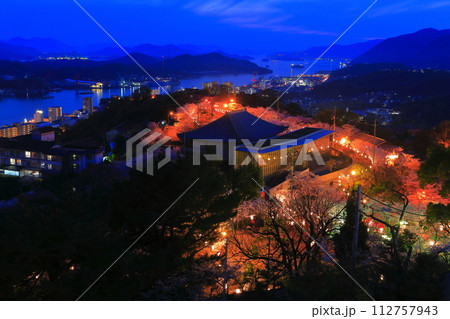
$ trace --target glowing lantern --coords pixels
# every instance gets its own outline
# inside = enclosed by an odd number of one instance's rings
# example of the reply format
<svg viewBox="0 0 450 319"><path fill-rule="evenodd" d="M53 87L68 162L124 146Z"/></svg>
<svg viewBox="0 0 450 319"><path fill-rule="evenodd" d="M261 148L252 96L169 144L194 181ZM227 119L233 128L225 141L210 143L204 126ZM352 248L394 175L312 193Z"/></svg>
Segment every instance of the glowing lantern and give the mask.
<svg viewBox="0 0 450 319"><path fill-rule="evenodd" d="M395 160L399 157L398 156L397 154L391 154L386 156L386 161L387 159L388 164L393 165Z"/></svg>

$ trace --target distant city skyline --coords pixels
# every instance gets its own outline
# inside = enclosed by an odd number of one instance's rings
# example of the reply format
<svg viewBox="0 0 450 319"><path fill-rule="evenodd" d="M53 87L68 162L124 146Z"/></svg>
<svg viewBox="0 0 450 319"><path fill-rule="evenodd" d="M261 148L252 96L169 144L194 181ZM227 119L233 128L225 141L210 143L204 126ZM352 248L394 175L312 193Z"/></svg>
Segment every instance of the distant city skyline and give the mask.
<svg viewBox="0 0 450 319"><path fill-rule="evenodd" d="M172 44L187 44L219 46L232 53L260 54L281 51L292 51L306 49L312 46L330 45L374 0L355 1L329 0L323 1L263 0L256 2L245 0L240 1L232 0L199 1L153 0L142 1L120 0L103 1L98 0L78 0L121 45L131 46L143 43L150 43L159 45ZM29 0L24 0L19 3L10 2L3 5L3 31L1 37L3 41L16 37L29 38L37 37L52 38L70 45L82 46L97 43L114 46L115 45L73 1L48 0L37 2ZM379 0L369 12L340 40L338 44L347 44L382 38L388 38L426 28L446 29L450 27L446 18L450 15L450 1L436 0L427 2L416 0L390 2Z"/></svg>

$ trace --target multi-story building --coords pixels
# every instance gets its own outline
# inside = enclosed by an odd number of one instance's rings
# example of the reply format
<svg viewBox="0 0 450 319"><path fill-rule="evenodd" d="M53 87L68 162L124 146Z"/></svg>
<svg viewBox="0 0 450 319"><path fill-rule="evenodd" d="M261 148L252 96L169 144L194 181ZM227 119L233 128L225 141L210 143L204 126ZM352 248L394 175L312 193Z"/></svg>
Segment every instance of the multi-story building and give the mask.
<svg viewBox="0 0 450 319"><path fill-rule="evenodd" d="M4 126L0 127L0 137L9 138L15 137L18 136L18 131L17 126L11 125L13 126Z"/></svg>
<svg viewBox="0 0 450 319"><path fill-rule="evenodd" d="M35 124L33 123L21 123L17 125L18 129L18 136L26 135L31 133L35 128Z"/></svg>
<svg viewBox="0 0 450 319"><path fill-rule="evenodd" d="M41 178L53 173L63 172L80 172L91 164L100 164L103 160L103 150L102 145L91 138L84 139L64 144L59 144L54 141L55 132L50 128L34 130L32 134L11 138L0 138L0 174L21 177L27 176L32 177Z"/></svg>
<svg viewBox="0 0 450 319"><path fill-rule="evenodd" d="M35 123L39 123L44 121L44 117L43 112L42 110L36 110L35 114L34 115L34 121Z"/></svg>
<svg viewBox="0 0 450 319"><path fill-rule="evenodd" d="M225 86L229 87L231 89L229 90L234 90L234 84L232 82L228 81L226 82L222 82L222 85Z"/></svg>
<svg viewBox="0 0 450 319"><path fill-rule="evenodd" d="M48 118L50 122L52 122L58 120L58 118L62 116L62 107L49 107L48 110Z"/></svg>
<svg viewBox="0 0 450 319"><path fill-rule="evenodd" d="M93 98L91 97L84 97L83 100L83 112L85 112L89 114L92 114L93 112Z"/></svg>
<svg viewBox="0 0 450 319"><path fill-rule="evenodd" d="M14 123L13 125L0 127L0 137L9 138L11 138L28 134L32 131L35 127L34 123Z"/></svg>

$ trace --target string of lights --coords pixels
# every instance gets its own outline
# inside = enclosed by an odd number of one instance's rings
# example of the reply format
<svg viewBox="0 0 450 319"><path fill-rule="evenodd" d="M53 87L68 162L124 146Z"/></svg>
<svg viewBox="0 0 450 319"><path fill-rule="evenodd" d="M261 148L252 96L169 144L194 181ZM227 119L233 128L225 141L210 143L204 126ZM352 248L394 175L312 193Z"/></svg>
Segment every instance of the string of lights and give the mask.
<svg viewBox="0 0 450 319"><path fill-rule="evenodd" d="M363 192L362 191L362 195L363 195L380 204L390 208L398 211L403 212L403 210L390 205L382 202L374 198L369 195L368 195ZM424 217L426 217L426 215L422 214L405 211L406 214L414 215Z"/></svg>

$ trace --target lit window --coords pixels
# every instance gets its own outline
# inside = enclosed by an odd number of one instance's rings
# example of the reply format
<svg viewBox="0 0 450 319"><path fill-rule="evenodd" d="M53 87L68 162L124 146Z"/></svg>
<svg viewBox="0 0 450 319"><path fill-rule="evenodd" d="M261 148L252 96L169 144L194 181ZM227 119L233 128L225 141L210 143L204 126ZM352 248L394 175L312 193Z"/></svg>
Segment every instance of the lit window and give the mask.
<svg viewBox="0 0 450 319"><path fill-rule="evenodd" d="M41 168L44 168L45 167L45 163L43 162L41 162Z"/></svg>
<svg viewBox="0 0 450 319"><path fill-rule="evenodd" d="M31 152L27 151L26 150L25 155L26 158L30 158L31 156Z"/></svg>
<svg viewBox="0 0 450 319"><path fill-rule="evenodd" d="M52 170L52 164L47 164L47 168L50 170Z"/></svg>
<svg viewBox="0 0 450 319"><path fill-rule="evenodd" d="M51 155L47 155L47 160L50 161L52 160L52 156Z"/></svg>
<svg viewBox="0 0 450 319"><path fill-rule="evenodd" d="M16 161L17 165L22 165L21 160L22 159L17 159Z"/></svg>
<svg viewBox="0 0 450 319"><path fill-rule="evenodd" d="M15 165L16 164L16 160L14 158L10 158L10 163L11 165Z"/></svg>

